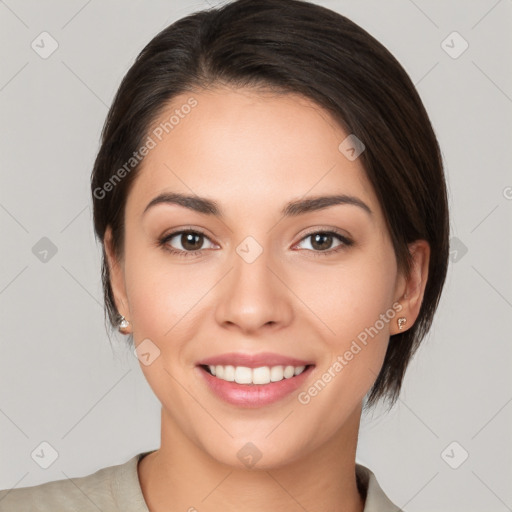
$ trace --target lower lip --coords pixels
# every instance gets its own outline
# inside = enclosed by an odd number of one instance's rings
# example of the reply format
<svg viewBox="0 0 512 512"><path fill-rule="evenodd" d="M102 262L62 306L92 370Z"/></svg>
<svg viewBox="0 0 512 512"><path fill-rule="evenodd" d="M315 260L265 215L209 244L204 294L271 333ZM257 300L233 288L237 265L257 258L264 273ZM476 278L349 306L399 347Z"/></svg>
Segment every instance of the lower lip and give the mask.
<svg viewBox="0 0 512 512"><path fill-rule="evenodd" d="M212 375L201 366L197 367L211 390L221 399L233 405L244 407L260 407L274 403L293 393L308 377L314 366L310 365L300 374L296 376L276 382L272 382L268 384L258 385L239 384L235 382L230 382L217 378Z"/></svg>

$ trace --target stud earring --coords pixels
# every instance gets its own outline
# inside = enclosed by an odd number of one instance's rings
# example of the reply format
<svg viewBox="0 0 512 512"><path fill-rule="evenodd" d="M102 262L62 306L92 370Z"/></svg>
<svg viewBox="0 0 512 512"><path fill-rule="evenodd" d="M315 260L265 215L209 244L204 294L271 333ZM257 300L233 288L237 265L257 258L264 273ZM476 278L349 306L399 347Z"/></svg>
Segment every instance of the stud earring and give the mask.
<svg viewBox="0 0 512 512"><path fill-rule="evenodd" d="M397 321L399 330L402 330L404 325L406 324L407 320L405 317L399 317Z"/></svg>
<svg viewBox="0 0 512 512"><path fill-rule="evenodd" d="M130 322L125 319L124 316L121 315L121 320L118 327L119 332L120 332L123 334L128 334L128 332L127 330L130 324Z"/></svg>

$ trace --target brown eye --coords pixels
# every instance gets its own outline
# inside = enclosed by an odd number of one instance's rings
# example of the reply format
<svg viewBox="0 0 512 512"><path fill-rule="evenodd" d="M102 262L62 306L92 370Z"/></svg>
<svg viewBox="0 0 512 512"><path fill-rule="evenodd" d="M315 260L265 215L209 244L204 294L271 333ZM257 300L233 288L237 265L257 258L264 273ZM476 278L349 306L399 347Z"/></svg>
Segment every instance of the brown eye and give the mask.
<svg viewBox="0 0 512 512"><path fill-rule="evenodd" d="M331 248L333 241L333 236L328 234L319 233L310 236L312 240L311 244L314 249L321 250L326 250Z"/></svg>
<svg viewBox="0 0 512 512"><path fill-rule="evenodd" d="M309 234L302 239L300 243L310 240L309 247L303 247L314 253L322 253L331 254L350 246L353 245L353 241L346 237L338 233L329 231L318 231Z"/></svg>
<svg viewBox="0 0 512 512"><path fill-rule="evenodd" d="M203 243L204 236L202 234L192 233L183 233L180 237L180 241L184 249L192 251L200 249Z"/></svg>
<svg viewBox="0 0 512 512"><path fill-rule="evenodd" d="M214 244L210 241L208 237L202 233L190 230L183 230L177 232L171 233L163 238L159 243L173 253L180 253L184 255L201 251L204 247L205 241L209 241L211 246L205 248L213 248Z"/></svg>

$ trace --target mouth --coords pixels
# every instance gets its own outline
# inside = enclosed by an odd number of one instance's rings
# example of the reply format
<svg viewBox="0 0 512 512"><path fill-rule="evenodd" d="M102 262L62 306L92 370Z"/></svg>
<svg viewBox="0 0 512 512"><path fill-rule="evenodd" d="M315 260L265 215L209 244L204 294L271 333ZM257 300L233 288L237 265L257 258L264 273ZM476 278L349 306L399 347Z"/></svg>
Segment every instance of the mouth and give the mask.
<svg viewBox="0 0 512 512"><path fill-rule="evenodd" d="M202 369L218 379L228 382L235 382L239 384L250 385L265 385L274 382L279 382L285 379L290 379L303 373L306 369L313 365L305 365L297 366L289 365L263 366L252 368L243 366L223 365L199 365Z"/></svg>
<svg viewBox="0 0 512 512"><path fill-rule="evenodd" d="M209 389L218 398L227 403L241 407L252 408L260 407L280 401L289 396L302 385L312 372L315 364L297 365L280 365L251 367L230 365L215 365L201 364L196 367L199 371Z"/></svg>

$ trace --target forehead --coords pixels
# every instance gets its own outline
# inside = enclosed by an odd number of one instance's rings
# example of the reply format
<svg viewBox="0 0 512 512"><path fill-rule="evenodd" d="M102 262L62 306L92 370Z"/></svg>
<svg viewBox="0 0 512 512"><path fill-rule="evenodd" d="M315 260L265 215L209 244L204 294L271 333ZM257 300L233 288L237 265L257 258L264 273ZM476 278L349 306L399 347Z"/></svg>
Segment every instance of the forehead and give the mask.
<svg viewBox="0 0 512 512"><path fill-rule="evenodd" d="M379 206L360 159L350 160L339 146L349 136L326 111L307 98L296 94L281 94L249 89L219 88L180 94L161 110L160 115L147 131L152 147L144 158L128 199L135 207L143 209L149 201L162 192L175 191L215 198L218 202L246 208L247 212L260 211L274 201L276 210L287 200L307 195L338 194L357 195L378 213Z"/></svg>

